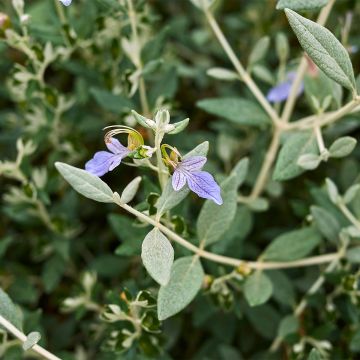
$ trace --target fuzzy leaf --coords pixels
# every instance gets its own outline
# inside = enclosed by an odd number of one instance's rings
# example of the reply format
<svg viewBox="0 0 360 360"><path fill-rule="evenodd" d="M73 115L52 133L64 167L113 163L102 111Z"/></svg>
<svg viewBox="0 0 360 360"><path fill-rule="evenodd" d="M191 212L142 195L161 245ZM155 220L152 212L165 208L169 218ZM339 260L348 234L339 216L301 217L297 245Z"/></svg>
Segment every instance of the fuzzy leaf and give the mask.
<svg viewBox="0 0 360 360"><path fill-rule="evenodd" d="M299 328L299 320L293 315L289 315L282 319L282 320L279 326L278 333L278 337L279 335L282 339L289 335L297 332Z"/></svg>
<svg viewBox="0 0 360 360"><path fill-rule="evenodd" d="M174 251L172 246L170 242L165 235L160 232L157 228L155 228L149 232L145 238L142 244L142 251L141 255L142 259L144 265L151 277L161 285L166 285L170 278L170 273L174 258Z"/></svg>
<svg viewBox="0 0 360 360"><path fill-rule="evenodd" d="M139 176L134 179L126 186L121 195L120 199L121 203L126 204L130 202L135 196L138 190L142 178Z"/></svg>
<svg viewBox="0 0 360 360"><path fill-rule="evenodd" d="M331 157L336 158L341 158L346 156L350 154L354 149L356 145L357 141L356 139L348 136L344 137L342 137L335 140L333 144L330 146L329 151Z"/></svg>
<svg viewBox="0 0 360 360"><path fill-rule="evenodd" d="M269 261L291 261L303 258L310 254L315 247L318 246L321 240L321 236L319 234L315 229L310 227L285 233L281 235L272 241L265 250L262 255L262 259Z"/></svg>
<svg viewBox="0 0 360 360"><path fill-rule="evenodd" d="M203 269L199 260L197 257L190 256L188 257L183 257L176 260L173 265L171 272L170 280L166 286L161 286L158 296L158 316L159 320L164 320L176 314L186 307L195 297L201 287L204 275Z"/></svg>
<svg viewBox="0 0 360 360"><path fill-rule="evenodd" d="M22 346L25 351L29 350L30 349L36 344L38 343L38 342L41 338L41 334L38 332L32 332L27 335L27 339L25 341Z"/></svg>
<svg viewBox="0 0 360 360"><path fill-rule="evenodd" d="M68 183L78 192L84 196L93 200L100 202L110 203L113 202L113 193L109 186L98 177L86 171L58 161L55 165L57 169Z"/></svg>
<svg viewBox="0 0 360 360"><path fill-rule="evenodd" d="M239 80L239 76L236 72L223 68L216 67L212 68L207 71L207 75L216 79L227 81Z"/></svg>
<svg viewBox="0 0 360 360"><path fill-rule="evenodd" d="M22 330L22 318L20 310L16 307L8 295L0 288L0 315L2 316L20 330Z"/></svg>
<svg viewBox="0 0 360 360"><path fill-rule="evenodd" d="M279 153L275 167L273 179L279 181L288 180L293 178L299 175L304 172L303 168L299 166L297 162L301 155L306 154L317 154L317 147L315 139L310 131L301 131L290 135L286 140Z"/></svg>
<svg viewBox="0 0 360 360"><path fill-rule="evenodd" d="M172 124L175 128L171 131L167 133L172 135L177 134L184 130L188 125L190 119L188 118L185 119L176 123Z"/></svg>
<svg viewBox="0 0 360 360"><path fill-rule="evenodd" d="M314 219L316 226L322 235L328 240L333 243L337 243L339 234L341 229L341 227L338 221L334 216L334 215L325 209L321 207L315 206L311 206L311 213Z"/></svg>
<svg viewBox="0 0 360 360"><path fill-rule="evenodd" d="M244 289L244 295L250 306L257 306L263 304L271 297L273 290L272 282L263 272L257 271L248 277L245 282Z"/></svg>
<svg viewBox="0 0 360 360"><path fill-rule="evenodd" d="M276 6L277 11L278 10L283 10L287 8L297 11L302 10L317 10L323 7L327 4L329 0L279 0Z"/></svg>
<svg viewBox="0 0 360 360"><path fill-rule="evenodd" d="M303 17L290 9L286 9L285 12L288 18L290 24L300 43L303 48L318 67L330 78L347 88L353 91L355 88L355 80L352 65L347 51L332 33L324 27Z"/></svg>

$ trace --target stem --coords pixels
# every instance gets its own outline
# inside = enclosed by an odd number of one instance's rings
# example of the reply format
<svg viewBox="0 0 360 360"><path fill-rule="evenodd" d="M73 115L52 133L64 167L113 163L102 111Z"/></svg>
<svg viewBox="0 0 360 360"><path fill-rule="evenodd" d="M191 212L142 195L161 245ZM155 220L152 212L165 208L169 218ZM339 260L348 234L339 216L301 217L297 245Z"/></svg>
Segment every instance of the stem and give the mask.
<svg viewBox="0 0 360 360"><path fill-rule="evenodd" d="M212 13L207 9L204 10L207 19L214 33L223 49L232 63L235 69L238 73L241 79L248 87L263 108L270 117L275 125L281 126L280 119L278 115L263 94L251 77L247 71L246 71L237 57L223 33Z"/></svg>
<svg viewBox="0 0 360 360"><path fill-rule="evenodd" d="M325 270L314 283L303 298L294 311L294 316L299 317L305 309L307 305L308 299L307 301L307 297L317 292L323 284L325 280L325 278L324 274L328 273L334 270L338 264L340 257L336 258L338 259L333 259L333 261L327 266ZM271 346L270 349L271 352L276 352L281 344L283 340L283 338L279 336L277 337L276 337Z"/></svg>
<svg viewBox="0 0 360 360"><path fill-rule="evenodd" d="M326 151L326 146L325 148L324 140L322 135L321 128L317 125L315 125L314 130L318 146L319 152L321 154L323 154L324 151Z"/></svg>
<svg viewBox="0 0 360 360"><path fill-rule="evenodd" d="M265 156L262 166L258 175L253 189L250 195L250 199L256 199L261 193L266 184L270 170L275 159L280 142L281 130L276 128L275 128L270 146Z"/></svg>
<svg viewBox="0 0 360 360"><path fill-rule="evenodd" d="M156 156L157 162L158 174L159 182L162 190L165 186L167 181L167 173L162 159L161 148L161 144L163 136L163 132L156 131L155 136L155 140Z"/></svg>
<svg viewBox="0 0 360 360"><path fill-rule="evenodd" d="M339 208L346 217L356 228L360 230L360 223L344 203L340 202L337 204Z"/></svg>
<svg viewBox="0 0 360 360"><path fill-rule="evenodd" d="M116 204L125 210L134 215L139 219L158 228L162 232L175 242L203 258L225 265L236 267L243 266L250 270L251 269L257 269L266 270L288 268L310 266L330 262L343 256L342 254L336 253L329 254L311 257L304 259L294 261L282 262L271 262L249 261L239 259L216 254L207 251L199 248L177 234L159 222L126 204L123 204L115 200L114 200Z"/></svg>
<svg viewBox="0 0 360 360"><path fill-rule="evenodd" d="M2 316L0 314L0 323L6 330L12 334L17 338L23 342L27 341L27 336L22 332L18 329L11 323ZM51 360L61 360L60 358L53 354L48 351L39 345L35 344L31 349L33 351L41 355L46 359Z"/></svg>

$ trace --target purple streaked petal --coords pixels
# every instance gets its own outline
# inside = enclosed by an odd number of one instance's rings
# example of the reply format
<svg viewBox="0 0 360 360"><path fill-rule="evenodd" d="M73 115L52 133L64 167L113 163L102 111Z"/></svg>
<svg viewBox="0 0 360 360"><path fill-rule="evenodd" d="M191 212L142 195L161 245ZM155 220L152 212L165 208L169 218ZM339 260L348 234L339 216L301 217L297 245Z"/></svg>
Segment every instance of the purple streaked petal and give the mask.
<svg viewBox="0 0 360 360"><path fill-rule="evenodd" d="M130 150L124 146L115 138L110 138L108 143L107 141L106 144L106 145L109 150L110 151L115 154L126 154L124 157L130 152Z"/></svg>
<svg viewBox="0 0 360 360"><path fill-rule="evenodd" d="M280 84L270 89L270 90L267 95L267 97L268 101L275 103L281 102L287 99L289 95L291 88L292 83L288 81L286 82L280 83Z"/></svg>
<svg viewBox="0 0 360 360"><path fill-rule="evenodd" d="M181 190L186 183L186 176L185 176L180 169L176 169L173 174L172 179L172 186L175 191L177 191Z"/></svg>
<svg viewBox="0 0 360 360"><path fill-rule="evenodd" d="M123 157L120 155L115 155L109 152L105 151L101 151L96 153L95 153L94 157L85 164L85 170L99 177L112 170L121 163Z"/></svg>
<svg viewBox="0 0 360 360"><path fill-rule="evenodd" d="M203 156L191 156L191 157L183 159L179 165L181 168L182 169L183 169L190 172L197 171L201 170L202 168L205 164L207 160L207 158Z"/></svg>
<svg viewBox="0 0 360 360"><path fill-rule="evenodd" d="M215 181L212 175L207 172L203 171L197 171L199 172L186 173L187 182L190 189L194 192L200 197L213 200L216 204L221 205L223 202L221 195L221 190L219 186Z"/></svg>

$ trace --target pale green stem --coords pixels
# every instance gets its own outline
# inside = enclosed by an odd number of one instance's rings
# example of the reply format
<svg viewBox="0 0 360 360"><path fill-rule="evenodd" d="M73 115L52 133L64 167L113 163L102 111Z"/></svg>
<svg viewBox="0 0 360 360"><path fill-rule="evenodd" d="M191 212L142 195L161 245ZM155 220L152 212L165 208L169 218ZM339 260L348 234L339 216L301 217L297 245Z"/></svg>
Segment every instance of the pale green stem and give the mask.
<svg viewBox="0 0 360 360"><path fill-rule="evenodd" d="M1 325L10 333L24 343L27 340L27 336L22 332L18 329L11 323L2 316L0 314L0 325ZM33 351L44 357L45 359L52 360L61 360L60 358L53 354L48 351L39 345L35 344L31 349Z"/></svg>
<svg viewBox="0 0 360 360"><path fill-rule="evenodd" d="M159 182L162 190L165 186L168 178L168 174L162 159L161 147L161 143L163 138L163 133L156 131L155 136L155 140L156 156L157 162L158 174Z"/></svg>

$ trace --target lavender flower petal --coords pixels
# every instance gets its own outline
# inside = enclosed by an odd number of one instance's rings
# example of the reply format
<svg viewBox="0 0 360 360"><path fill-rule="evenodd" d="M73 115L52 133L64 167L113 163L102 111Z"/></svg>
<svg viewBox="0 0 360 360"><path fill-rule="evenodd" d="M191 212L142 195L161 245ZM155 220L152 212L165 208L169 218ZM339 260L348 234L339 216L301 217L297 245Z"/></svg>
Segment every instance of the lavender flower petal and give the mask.
<svg viewBox="0 0 360 360"><path fill-rule="evenodd" d="M95 153L94 157L85 164L85 170L99 177L112 170L121 163L123 156L121 155L113 154L109 152L105 151L101 151L96 153Z"/></svg>
<svg viewBox="0 0 360 360"><path fill-rule="evenodd" d="M173 176L172 177L172 186L175 191L179 191L185 185L186 181L186 176L182 173L181 169L177 168L174 172Z"/></svg>
<svg viewBox="0 0 360 360"><path fill-rule="evenodd" d="M221 205L223 202L220 192L222 191L219 186L215 181L212 175L207 172L203 171L197 171L199 172L186 173L187 182L190 189L194 192L200 197L213 200L216 204Z"/></svg>
<svg viewBox="0 0 360 360"><path fill-rule="evenodd" d="M126 154L124 157L130 152L130 150L124 146L115 138L110 138L108 143L107 141L106 144L107 147L112 153L122 155L122 154Z"/></svg>
<svg viewBox="0 0 360 360"><path fill-rule="evenodd" d="M280 83L280 84L274 87L268 92L267 97L268 101L275 103L281 102L287 99L289 95L291 88L292 83L287 81L287 82Z"/></svg>
<svg viewBox="0 0 360 360"><path fill-rule="evenodd" d="M185 170L190 172L197 171L201 170L202 168L205 164L207 160L207 158L203 156L191 156L191 157L183 159L180 164L179 167L180 167Z"/></svg>
<svg viewBox="0 0 360 360"><path fill-rule="evenodd" d="M63 5L68 6L71 4L72 0L60 0L60 1Z"/></svg>

